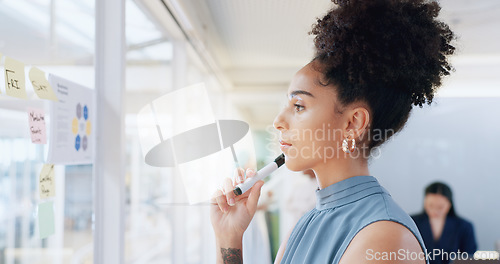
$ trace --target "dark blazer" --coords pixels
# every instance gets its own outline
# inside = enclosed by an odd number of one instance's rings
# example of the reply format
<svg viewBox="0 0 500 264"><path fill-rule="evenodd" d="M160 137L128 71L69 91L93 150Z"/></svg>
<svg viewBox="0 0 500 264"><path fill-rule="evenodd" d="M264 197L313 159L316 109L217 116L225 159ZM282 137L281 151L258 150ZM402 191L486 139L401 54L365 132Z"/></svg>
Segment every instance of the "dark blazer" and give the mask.
<svg viewBox="0 0 500 264"><path fill-rule="evenodd" d="M440 238L436 241L434 240L428 216L425 212L420 214L411 216L415 222L420 232L426 246L427 250L431 257L430 262L432 264L446 264L451 262L449 258L458 257L456 254L448 254L451 252L467 252L469 257L472 258L474 253L477 249L476 241L472 224L464 219L456 216L447 216L445 224ZM440 253L447 251L448 255ZM441 252L438 254L437 249ZM432 253L436 251L436 255ZM465 256L465 254L461 254L461 256Z"/></svg>

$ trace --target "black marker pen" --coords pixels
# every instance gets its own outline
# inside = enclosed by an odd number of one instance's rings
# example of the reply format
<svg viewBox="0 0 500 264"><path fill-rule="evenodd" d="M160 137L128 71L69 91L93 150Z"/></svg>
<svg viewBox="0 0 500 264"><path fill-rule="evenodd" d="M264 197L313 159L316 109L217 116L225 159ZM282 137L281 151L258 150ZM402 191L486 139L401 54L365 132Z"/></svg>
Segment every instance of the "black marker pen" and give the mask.
<svg viewBox="0 0 500 264"><path fill-rule="evenodd" d="M240 195L244 193L250 189L256 182L265 178L285 163L285 158L284 154L281 154L281 155L277 157L274 161L275 162L270 163L258 171L257 171L255 176L247 179L242 183L237 185L233 191L236 196Z"/></svg>

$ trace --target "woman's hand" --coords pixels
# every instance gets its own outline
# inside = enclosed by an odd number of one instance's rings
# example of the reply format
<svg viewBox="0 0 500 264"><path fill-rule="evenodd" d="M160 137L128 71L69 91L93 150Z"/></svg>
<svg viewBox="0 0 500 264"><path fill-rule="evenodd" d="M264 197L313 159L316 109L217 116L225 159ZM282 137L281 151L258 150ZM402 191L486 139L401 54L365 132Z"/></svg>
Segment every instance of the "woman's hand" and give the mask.
<svg viewBox="0 0 500 264"><path fill-rule="evenodd" d="M259 180L249 191L237 197L233 192L236 185L244 181L244 169L238 168L235 173L234 180L227 178L224 181L222 189L217 191L212 199L211 212L211 221L217 239L217 243L222 247L230 247L239 241L240 245L243 234L253 217L256 211L261 188L264 182ZM256 173L248 168L246 172L247 177L253 177Z"/></svg>

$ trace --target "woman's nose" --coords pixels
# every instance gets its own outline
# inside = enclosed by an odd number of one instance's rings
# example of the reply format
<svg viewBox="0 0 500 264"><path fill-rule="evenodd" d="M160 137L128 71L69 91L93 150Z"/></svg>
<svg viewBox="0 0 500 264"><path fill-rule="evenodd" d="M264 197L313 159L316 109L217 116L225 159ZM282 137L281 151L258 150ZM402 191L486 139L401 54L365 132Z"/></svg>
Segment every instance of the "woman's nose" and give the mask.
<svg viewBox="0 0 500 264"><path fill-rule="evenodd" d="M287 124L285 121L284 113L285 109L282 109L278 115L275 118L273 122L273 124L274 128L280 131L284 129L287 129Z"/></svg>

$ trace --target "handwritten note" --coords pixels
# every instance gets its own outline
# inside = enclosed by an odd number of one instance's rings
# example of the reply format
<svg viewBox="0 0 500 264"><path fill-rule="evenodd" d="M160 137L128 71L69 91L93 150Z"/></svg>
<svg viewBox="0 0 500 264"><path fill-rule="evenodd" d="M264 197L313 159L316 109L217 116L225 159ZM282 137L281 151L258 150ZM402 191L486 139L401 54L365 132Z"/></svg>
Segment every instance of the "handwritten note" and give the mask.
<svg viewBox="0 0 500 264"><path fill-rule="evenodd" d="M36 67L32 67L29 72L29 78L33 86L33 88L38 97L42 99L46 99L54 101L58 101L58 99L46 77L45 78L45 73Z"/></svg>
<svg viewBox="0 0 500 264"><path fill-rule="evenodd" d="M9 57L6 57L5 62L5 73L6 91L7 95L23 99L26 99L27 97L25 85L25 79L24 64L21 62L13 59Z"/></svg>
<svg viewBox="0 0 500 264"><path fill-rule="evenodd" d="M55 185L54 168L54 164L44 164L44 165L41 171L39 179L39 186L40 198L43 199L55 196Z"/></svg>
<svg viewBox="0 0 500 264"><path fill-rule="evenodd" d="M45 115L43 109L28 108L29 125L32 143L39 144L46 144L46 132Z"/></svg>
<svg viewBox="0 0 500 264"><path fill-rule="evenodd" d="M55 233L54 208L53 203L54 202L50 201L48 202L42 203L38 205L38 215L39 233L40 239L43 239Z"/></svg>

